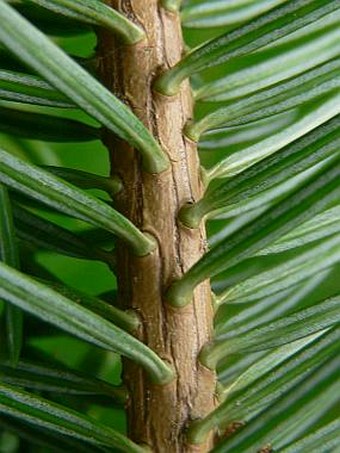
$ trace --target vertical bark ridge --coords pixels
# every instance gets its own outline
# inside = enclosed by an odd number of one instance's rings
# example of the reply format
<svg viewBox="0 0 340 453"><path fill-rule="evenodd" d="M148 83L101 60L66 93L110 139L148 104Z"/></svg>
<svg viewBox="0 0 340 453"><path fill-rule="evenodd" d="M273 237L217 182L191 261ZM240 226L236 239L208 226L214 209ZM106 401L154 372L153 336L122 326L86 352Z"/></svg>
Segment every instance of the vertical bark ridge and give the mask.
<svg viewBox="0 0 340 453"><path fill-rule="evenodd" d="M128 410L129 436L136 442L148 444L153 451L162 453L207 452L212 446L212 434L204 446L187 445L185 431L191 420L203 417L215 407L215 374L196 361L198 354L203 345L211 339L213 312L209 282L204 282L195 291L193 303L183 309L175 309L166 304L164 294L173 280L179 277L199 259L206 250L205 228L190 230L177 223L177 213L184 203L199 200L203 191L196 145L183 136L182 131L185 124L192 116L193 107L190 86L184 83L179 95L168 98L152 91L152 83L158 73L172 66L182 57L183 45L179 17L160 8L156 0L107 0L108 4L122 12L145 30L147 38L136 45L129 46L116 42L108 32L102 32L99 36L98 60L100 73L107 86L127 104L157 138L170 160L170 169L156 175L142 172L139 154L127 144L108 134L104 139L110 152L112 174L118 174L122 179L124 189L119 193L114 201L116 207L142 230L152 235L158 243L158 248L151 254L142 258L135 257L120 243L117 248L118 290L120 302L125 308L137 310L142 320L142 329L136 335L173 366L177 374L176 379L168 385L162 386L152 384L144 372L133 363L124 362L124 379L130 391Z"/></svg>

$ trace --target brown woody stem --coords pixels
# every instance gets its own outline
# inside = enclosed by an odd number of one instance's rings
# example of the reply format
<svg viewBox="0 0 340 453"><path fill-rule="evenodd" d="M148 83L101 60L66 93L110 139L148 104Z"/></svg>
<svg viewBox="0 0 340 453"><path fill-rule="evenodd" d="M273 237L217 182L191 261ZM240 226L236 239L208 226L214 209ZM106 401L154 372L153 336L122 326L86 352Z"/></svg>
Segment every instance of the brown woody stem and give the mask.
<svg viewBox="0 0 340 453"><path fill-rule="evenodd" d="M115 206L137 226L154 237L159 247L146 257L134 257L122 243L117 246L118 293L122 306L136 310L142 320L142 327L136 335L175 369L177 377L170 383L163 386L152 384L138 366L130 362L124 363L124 380L130 392L128 411L129 436L137 443L149 445L153 452L165 453L206 452L213 447L213 432L201 446L191 445L187 442L186 431L191 421L204 417L215 408L215 373L202 366L197 359L201 348L211 339L213 312L209 282L204 282L195 289L193 302L180 310L167 305L164 295L171 283L185 273L205 252L206 243L204 227L190 230L177 221L177 214L185 203L197 201L202 196L203 188L196 145L185 138L182 132L185 124L192 116L193 110L190 86L185 82L178 95L168 98L152 91L152 83L157 75L172 66L182 57L183 45L179 16L162 9L157 0L108 0L108 4L124 14L145 30L146 39L134 45L119 44L108 32L101 32L99 43L99 69L104 82L118 96L125 101L155 136L168 156L171 164L169 169L159 174L150 174L143 172L138 153L127 144L109 135L105 136L105 142L110 151L112 173L120 177L124 187L115 197Z"/></svg>

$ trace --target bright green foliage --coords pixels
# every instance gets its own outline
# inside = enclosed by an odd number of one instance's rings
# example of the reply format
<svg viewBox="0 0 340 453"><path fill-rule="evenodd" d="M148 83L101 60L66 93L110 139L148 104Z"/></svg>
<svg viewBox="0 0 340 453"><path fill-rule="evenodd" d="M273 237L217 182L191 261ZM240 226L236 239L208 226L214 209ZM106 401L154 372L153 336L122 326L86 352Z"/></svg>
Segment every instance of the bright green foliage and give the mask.
<svg viewBox="0 0 340 453"><path fill-rule="evenodd" d="M203 363L211 368L215 368L218 361L231 354L240 353L244 353L244 351L256 351L266 349L270 349L299 339L329 327L336 323L340 315L339 313L340 309L339 305L340 297L336 297L329 300L324 301L317 305L294 313L292 315L279 318L273 322L251 330L245 334L228 339L228 332L222 332L216 337L216 341L204 349L201 354L201 359Z"/></svg>
<svg viewBox="0 0 340 453"><path fill-rule="evenodd" d="M98 139L100 134L98 128L86 124L72 119L62 118L46 114L33 113L29 111L23 111L19 108L0 107L0 117L1 121L0 130L1 132L19 137L55 142L67 142L91 141Z"/></svg>
<svg viewBox="0 0 340 453"><path fill-rule="evenodd" d="M339 434L340 424L340 419L338 418L333 421L307 436L302 438L297 441L292 443L282 450L285 453L305 453L309 452L313 448L318 449L319 451L323 448L332 449L336 452L339 445L340 438Z"/></svg>
<svg viewBox="0 0 340 453"><path fill-rule="evenodd" d="M240 56L253 52L278 39L289 35L318 20L327 14L332 14L334 11L338 13L338 7L337 2L333 2L312 0L289 0L266 14L257 18L253 21L224 34L219 37L192 51L185 57L171 70L166 73L158 80L157 87L161 93L170 95L176 93L181 82L188 77L194 72L198 72Z"/></svg>
<svg viewBox="0 0 340 453"><path fill-rule="evenodd" d="M19 102L36 105L40 105L56 107L74 107L74 104L56 90L42 79L33 75L7 70L0 70L0 99L5 100ZM7 114L3 116L7 119Z"/></svg>
<svg viewBox="0 0 340 453"><path fill-rule="evenodd" d="M339 18L337 14L329 14L304 28L297 34L260 49L256 52L236 59L223 65L223 77L214 76L212 82L204 83L196 89L195 98L201 100L228 101L262 89L302 73L337 56L339 52L339 41L340 31L338 25Z"/></svg>
<svg viewBox="0 0 340 453"><path fill-rule="evenodd" d="M270 399L264 402L265 406L269 403L268 409L264 410L258 418L253 421L230 442L226 441L222 442L214 451L221 452L243 451L250 453L254 448L260 448L268 444L268 439L273 447L280 450L291 443L293 439L297 439L315 423L334 407L334 395L338 394L340 387L337 377L337 369L338 361L332 352L333 357L327 360L320 355L317 359L323 365L319 367L312 364L313 372L307 372L302 367L298 367L306 379L295 383L294 390L284 380L279 379L278 384L285 388L285 395L280 397L272 407ZM274 400L279 396L275 392L277 387L271 381L268 389L274 396ZM252 395L248 401L249 406L256 401L260 407L262 402ZM248 418L252 418L258 411L253 407L254 411ZM263 400L268 393L260 392ZM296 361L302 360L302 354ZM320 444L324 440L319 438ZM285 417L281 417L284 412Z"/></svg>
<svg viewBox="0 0 340 453"><path fill-rule="evenodd" d="M308 104L317 102L321 98L325 99L332 98L336 106L332 116L339 112L339 100L338 96L340 85L340 58L339 58L306 72L287 81L281 82L276 85L272 88L265 89L246 98L233 102L225 107L223 107L204 117L201 121L189 125L186 130L186 134L192 139L197 141L203 132L219 127L222 125L227 127L244 124L263 118L279 114L299 106L302 110Z"/></svg>
<svg viewBox="0 0 340 453"><path fill-rule="evenodd" d="M312 132L270 156L251 166L233 178L225 179L217 185L211 185L207 190L204 198L194 205L189 205L181 211L181 220L189 226L197 226L204 216L213 217L217 216L222 217L229 212L245 205L247 210L263 205L281 193L281 190L277 190L281 183L285 183L285 191L289 190L288 182L294 182L293 177L303 174L307 170L312 168L317 164L338 153L340 140L339 119L335 118L316 129ZM215 167L214 173L223 176L228 168L228 158ZM291 184L294 190L295 184Z"/></svg>
<svg viewBox="0 0 340 453"><path fill-rule="evenodd" d="M4 185L0 184L0 260L15 268L19 268L19 256L17 246L17 240L14 225L11 203L8 194L8 190ZM19 359L22 345L22 338L23 334L22 329L23 319L21 311L12 305L10 304L6 304L6 328L7 342L9 355L12 365L15 365Z"/></svg>
<svg viewBox="0 0 340 453"><path fill-rule="evenodd" d="M31 389L53 393L63 393L79 395L105 395L124 403L126 396L124 389L115 387L97 379L90 379L87 375L61 367L55 367L29 361L20 361L14 369L11 364L3 361L0 366L0 369L3 382L12 385L17 385Z"/></svg>
<svg viewBox="0 0 340 453"><path fill-rule="evenodd" d="M339 234L335 234L324 240L316 242L312 241L308 248L301 245L299 256L293 258L287 259L271 269L260 273L254 277L248 278L219 295L217 299L217 303L246 303L255 299L260 299L269 296L287 288L293 287L297 284L331 266L339 261L340 257L340 238ZM236 283L236 276L233 281Z"/></svg>
<svg viewBox="0 0 340 453"><path fill-rule="evenodd" d="M18 238L33 246L39 247L44 249L53 250L59 253L79 258L94 259L101 260L111 265L114 265L114 257L109 253L104 250L94 246L90 243L64 228L44 219L15 203L13 207L13 212L15 225Z"/></svg>
<svg viewBox="0 0 340 453"><path fill-rule="evenodd" d="M164 8L172 12L174 12L178 11L182 2L182 0L161 0L162 6L164 6Z"/></svg>
<svg viewBox="0 0 340 453"><path fill-rule="evenodd" d="M112 196L118 192L122 189L122 184L117 176L105 177L91 173L73 169L49 166L45 167L45 169L57 176L64 179L73 184L81 188L88 189L100 189L106 192Z"/></svg>
<svg viewBox="0 0 340 453"><path fill-rule="evenodd" d="M120 353L138 362L148 370L156 382L162 383L172 379L172 370L152 351L133 337L92 312L55 291L1 263L0 264L0 297L8 302L20 307L46 321L102 348Z"/></svg>
<svg viewBox="0 0 340 453"><path fill-rule="evenodd" d="M90 195L85 193L66 182L32 165L26 163L12 156L4 150L0 150L0 181L1 181L18 191L60 211L89 222L96 226L100 226L124 239L130 244L137 254L144 255L150 252L154 247L153 242L143 234L123 216L103 202Z"/></svg>
<svg viewBox="0 0 340 453"><path fill-rule="evenodd" d="M2 24L0 32L0 42L9 49L26 64L32 68L66 96L88 113L121 137L137 147L143 153L146 169L153 172L163 171L168 165L168 160L158 144L139 120L132 114L128 108L78 65L33 26L2 0L1 0L0 17Z"/></svg>
<svg viewBox="0 0 340 453"><path fill-rule="evenodd" d="M230 269L266 246L324 209L331 203L338 199L340 192L339 184L340 170L339 156L335 162L331 160L326 167L319 170L318 175L312 181L308 181L297 190L289 195L280 203L275 204L232 235L227 237L205 255L179 280L170 287L167 296L169 302L176 306L183 306L190 302L194 288L202 281L223 271Z"/></svg>
<svg viewBox="0 0 340 453"><path fill-rule="evenodd" d="M65 409L57 404L47 401L36 395L28 393L6 384L0 383L0 406L2 413L50 431L63 435L70 435L75 438L85 441L96 446L104 446L113 448L117 448L122 451L140 453L146 450L133 443L113 429L99 424L85 416L75 413L69 409Z"/></svg>
<svg viewBox="0 0 340 453"><path fill-rule="evenodd" d="M285 2L285 0L259 0L255 3L248 0L222 2L215 0L216 1L205 2L189 5L183 8L181 15L183 21L183 25L194 28L201 28L237 24L250 19L272 8Z"/></svg>
<svg viewBox="0 0 340 453"><path fill-rule="evenodd" d="M216 309L214 336L197 357L203 364L218 371L220 405L204 419L192 422L187 431L188 441L199 445L213 429L217 431L216 453L251 453L268 449L285 453L336 452L339 446L339 371L340 173L339 158L340 2L336 0L186 0L159 0L169 19L179 13L188 43L194 44L176 65L158 76L153 87L169 97L177 93L183 80L190 78L195 104L194 116L182 134L198 143L205 188L203 198L181 208L178 220L193 230L206 222L210 250L170 287L165 299L181 313L181 307L190 303L195 287L210 277ZM130 46L146 38L140 26L98 0L0 0L0 315L0 450L7 453L65 451L96 453L114 451L147 452L149 448L134 444L126 435L124 406L128 393L120 383L121 356L142 365L154 382L161 385L173 380L173 371L157 354L133 336L142 323L137 314L116 307L115 248L117 238L124 240L138 256L148 255L155 247L154 241L111 206L110 199L123 188L119 177L109 175L107 150L99 143L105 128L138 149L144 170L156 174L168 168L169 162L159 143L130 110L96 79L95 32L114 33L119 45Z"/></svg>
<svg viewBox="0 0 340 453"><path fill-rule="evenodd" d="M26 0L30 3L38 5L55 12L80 21L105 27L120 35L126 42L132 44L137 42L145 37L143 30L138 27L122 15L107 6L96 0Z"/></svg>
<svg viewBox="0 0 340 453"><path fill-rule="evenodd" d="M276 413L275 402L284 395L289 399L289 390L293 389L300 384L307 391L311 391L312 386L305 379L310 376L313 377L313 371L318 371L321 365L328 363L331 369L332 377L322 369L320 374L327 378L336 379L338 363L336 355L339 347L339 329L332 329L312 342L312 344L304 348L284 361L272 371L266 373L252 385L228 398L213 412L206 419L197 422L192 426L190 436L193 442L197 443L201 442L212 426L218 425L221 427L227 427L231 422L241 420L245 422L249 422L260 413L265 416L264 410L271 405ZM330 403L334 404L334 398Z"/></svg>
<svg viewBox="0 0 340 453"><path fill-rule="evenodd" d="M322 330L314 334L289 343L277 348L272 349L270 353L266 353L263 357L259 358L254 364L249 367L229 386L225 386L223 390L222 397L224 399L239 390L245 388L257 380L258 374L262 375L272 370L292 355L296 353L324 333L326 330Z"/></svg>

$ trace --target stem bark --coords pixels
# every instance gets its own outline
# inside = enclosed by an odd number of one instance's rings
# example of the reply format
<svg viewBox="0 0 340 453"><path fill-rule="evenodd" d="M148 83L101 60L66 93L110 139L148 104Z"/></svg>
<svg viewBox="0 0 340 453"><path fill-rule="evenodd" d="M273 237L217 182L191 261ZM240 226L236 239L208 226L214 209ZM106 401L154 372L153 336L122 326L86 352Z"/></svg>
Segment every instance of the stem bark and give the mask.
<svg viewBox="0 0 340 453"><path fill-rule="evenodd" d="M169 169L159 174L151 174L143 171L139 154L127 144L109 134L103 139L110 152L112 175L117 176L122 180L123 188L115 197L114 202L117 208L144 232L154 236L159 247L146 257L136 257L122 244L117 245L117 264L118 296L122 307L135 310L142 320L142 326L136 335L174 368L177 377L170 383L162 386L153 384L138 366L128 361L124 362L124 380L130 394L127 410L129 435L135 442L148 445L154 452L165 453L207 452L213 447L213 432L202 445L189 445L185 432L191 421L203 418L214 409L216 402L215 392L216 380L215 373L199 363L198 356L201 349L211 338L213 323L213 309L209 281L204 282L196 288L192 303L179 310L167 304L164 295L171 283L185 273L206 251L206 239L204 225L196 229L186 228L177 221L178 212L185 203L197 201L202 196L203 190L196 144L185 138L182 131L188 120L192 118L193 110L191 91L188 83L183 83L179 95L167 97L153 91L152 84L156 76L174 65L182 57L183 45L179 16L162 8L157 0L108 0L107 4L121 12L146 31L146 39L134 45L126 45L118 42L107 32L100 32L98 50L99 72L106 85L127 104L155 136L169 157L171 164Z"/></svg>

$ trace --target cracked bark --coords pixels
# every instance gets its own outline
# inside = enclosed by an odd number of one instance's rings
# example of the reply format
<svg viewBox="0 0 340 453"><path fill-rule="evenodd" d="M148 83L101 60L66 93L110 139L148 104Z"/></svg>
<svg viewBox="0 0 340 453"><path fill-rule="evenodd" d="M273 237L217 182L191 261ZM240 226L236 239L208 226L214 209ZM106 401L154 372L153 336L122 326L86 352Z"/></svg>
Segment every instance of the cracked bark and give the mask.
<svg viewBox="0 0 340 453"><path fill-rule="evenodd" d="M139 258L134 256L120 243L117 248L118 291L120 303L126 308L137 310L141 318L143 327L136 335L173 366L177 374L176 379L168 385L162 386L152 384L140 368L127 360L124 364L124 379L130 391L128 414L129 435L135 442L148 444L154 452L207 452L212 447L213 433L204 445L197 446L189 445L186 440L185 431L191 420L203 417L215 407L215 374L196 361L198 354L203 345L211 339L213 312L209 282L204 282L195 291L193 303L183 309L175 309L166 304L164 297L166 290L174 279L179 277L205 252L206 242L204 227L191 231L176 222L179 209L184 203L195 201L202 196L203 187L200 177L198 156L195 144L184 138L182 133L183 127L192 114L192 99L189 85L184 83L179 95L168 98L152 91L152 83L156 75L176 63L184 50L179 19L177 15L165 12L155 0L108 0L108 4L126 15L145 30L147 38L134 46L122 45L108 33L102 31L99 36L98 57L100 75L108 87L127 104L157 138L170 159L171 164L169 169L158 175L153 175L142 171L139 154L125 143L107 134L104 140L110 152L112 174L118 174L122 180L124 189L119 193L114 201L116 207L142 230L151 234L157 240L158 249L147 257Z"/></svg>

